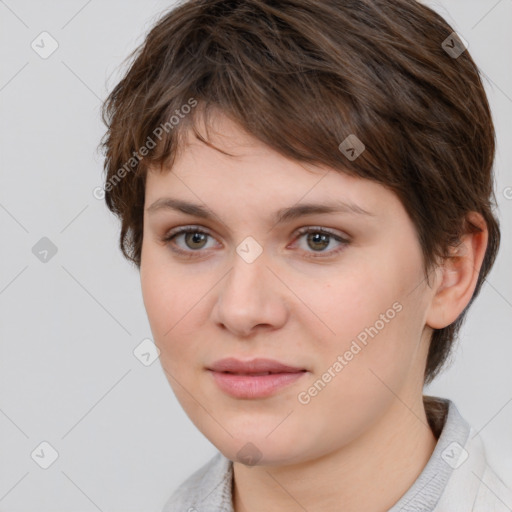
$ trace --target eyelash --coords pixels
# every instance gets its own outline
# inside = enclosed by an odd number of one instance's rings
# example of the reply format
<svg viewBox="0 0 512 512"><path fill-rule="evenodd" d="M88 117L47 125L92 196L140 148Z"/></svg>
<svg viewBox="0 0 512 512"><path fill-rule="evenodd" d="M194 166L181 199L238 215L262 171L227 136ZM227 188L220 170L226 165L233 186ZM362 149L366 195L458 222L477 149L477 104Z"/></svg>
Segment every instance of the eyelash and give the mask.
<svg viewBox="0 0 512 512"><path fill-rule="evenodd" d="M340 247L334 250L329 251L325 253L321 250L318 254L306 252L305 259L311 259L316 258L329 257L340 252L345 249L346 246L350 244L350 240L340 236L324 228L318 227L307 227L299 229L297 239L303 236L311 233L327 235L341 243ZM161 240L166 245L171 246L174 239L180 235L190 233L197 233L206 235L211 237L211 234L198 227L188 226L189 227L180 228L165 235ZM187 251L177 248L175 246L170 248L174 252L186 257L193 258L200 257L193 254L203 252L200 250L195 251L191 250ZM327 254L327 256L319 255L320 254Z"/></svg>

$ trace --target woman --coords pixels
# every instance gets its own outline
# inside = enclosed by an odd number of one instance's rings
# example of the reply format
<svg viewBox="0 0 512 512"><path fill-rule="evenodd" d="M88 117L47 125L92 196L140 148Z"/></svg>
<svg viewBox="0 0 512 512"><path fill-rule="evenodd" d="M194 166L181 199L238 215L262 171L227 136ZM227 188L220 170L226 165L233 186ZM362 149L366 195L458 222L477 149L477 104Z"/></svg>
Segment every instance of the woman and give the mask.
<svg viewBox="0 0 512 512"><path fill-rule="evenodd" d="M463 40L438 14L420 3L407 1L189 0L169 12L157 23L133 57L132 65L105 102L106 203L122 220L120 248L140 271L144 302L163 369L180 403L199 430L218 448L219 453L178 488L166 505L164 511L416 511L504 511L512 508L511 491L487 464L482 443L450 400L423 396L423 387L441 371L466 313L495 261L501 235L493 210L494 129L488 102L476 67Z"/></svg>

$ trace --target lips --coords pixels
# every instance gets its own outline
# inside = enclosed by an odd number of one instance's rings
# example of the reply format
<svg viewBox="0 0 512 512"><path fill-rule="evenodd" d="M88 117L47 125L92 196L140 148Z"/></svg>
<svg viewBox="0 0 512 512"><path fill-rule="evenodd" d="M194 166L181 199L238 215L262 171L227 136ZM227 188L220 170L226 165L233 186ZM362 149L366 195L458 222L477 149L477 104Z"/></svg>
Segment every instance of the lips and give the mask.
<svg viewBox="0 0 512 512"><path fill-rule="evenodd" d="M220 390L234 398L241 399L261 399L270 397L299 381L306 375L307 370L303 368L287 365L278 361L269 359L254 359L246 362L233 358L218 360L207 369Z"/></svg>
<svg viewBox="0 0 512 512"><path fill-rule="evenodd" d="M259 358L244 362L235 358L227 358L216 361L208 369L217 372L222 372L240 375L248 375L252 376L289 373L294 373L307 371L303 368L287 365L275 360L269 359Z"/></svg>

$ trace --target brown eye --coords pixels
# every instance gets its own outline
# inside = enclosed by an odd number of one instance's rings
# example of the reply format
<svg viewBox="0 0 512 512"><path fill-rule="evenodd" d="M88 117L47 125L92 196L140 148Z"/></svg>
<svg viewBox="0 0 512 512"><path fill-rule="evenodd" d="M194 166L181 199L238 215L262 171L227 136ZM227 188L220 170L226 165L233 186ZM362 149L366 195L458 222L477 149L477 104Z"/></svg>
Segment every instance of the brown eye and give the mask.
<svg viewBox="0 0 512 512"><path fill-rule="evenodd" d="M195 231L183 233L185 242L189 248L194 249L199 249L203 248L208 235L204 233Z"/></svg>
<svg viewBox="0 0 512 512"><path fill-rule="evenodd" d="M200 256L205 252L201 250L207 247L208 239L213 237L210 234L196 227L190 226L189 227L181 228L174 230L167 234L161 239L164 244L169 246L172 251L182 256L191 257Z"/></svg>
<svg viewBox="0 0 512 512"><path fill-rule="evenodd" d="M328 247L330 241L331 235L315 232L317 233L308 233L307 240L309 247L315 250L322 250Z"/></svg>
<svg viewBox="0 0 512 512"><path fill-rule="evenodd" d="M305 238L307 247L303 248L305 258L309 258L330 257L345 249L351 241L326 229L318 227L308 227L300 230L298 239ZM330 246L333 241L338 243L338 247L332 250L325 250Z"/></svg>
<svg viewBox="0 0 512 512"><path fill-rule="evenodd" d="M306 239L306 247L299 247L301 248L305 258L325 258L333 256L343 250L350 244L350 240L327 230L326 228L312 227L307 227L299 231L298 240ZM174 229L160 240L177 254L188 258L201 257L209 252L204 250L212 247L207 247L209 237L213 240L213 236L198 227L190 226ZM333 242L339 245L331 250L325 250L333 245Z"/></svg>

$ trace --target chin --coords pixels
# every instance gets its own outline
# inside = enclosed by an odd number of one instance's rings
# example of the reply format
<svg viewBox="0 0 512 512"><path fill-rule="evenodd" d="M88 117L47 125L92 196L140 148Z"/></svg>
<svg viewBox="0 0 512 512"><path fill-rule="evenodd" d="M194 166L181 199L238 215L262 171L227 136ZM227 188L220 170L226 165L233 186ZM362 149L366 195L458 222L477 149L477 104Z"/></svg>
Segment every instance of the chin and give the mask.
<svg viewBox="0 0 512 512"><path fill-rule="evenodd" d="M233 461L249 466L281 466L300 462L305 460L305 454L308 450L308 447L297 444L290 441L290 437L285 433L278 435L274 433L267 437L267 433L271 431L271 429L263 431L256 426L255 428L246 430L243 435L235 435L235 432L228 429L233 435L233 438L227 434L221 439L215 438L208 438L225 457Z"/></svg>

